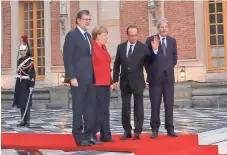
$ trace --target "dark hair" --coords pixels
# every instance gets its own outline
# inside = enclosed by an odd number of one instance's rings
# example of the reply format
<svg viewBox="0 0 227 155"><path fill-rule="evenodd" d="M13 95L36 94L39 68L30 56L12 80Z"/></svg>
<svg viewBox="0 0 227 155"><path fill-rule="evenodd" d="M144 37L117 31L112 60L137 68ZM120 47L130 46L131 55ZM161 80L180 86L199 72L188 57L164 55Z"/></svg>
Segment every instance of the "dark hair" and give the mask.
<svg viewBox="0 0 227 155"><path fill-rule="evenodd" d="M136 28L138 31L138 27L135 25L129 25L126 30L127 35L128 34L129 29L134 28Z"/></svg>
<svg viewBox="0 0 227 155"><path fill-rule="evenodd" d="M85 14L86 15L90 15L90 14L89 10L81 10L77 13L76 20L76 24L78 24L77 19L81 19L83 17L81 16Z"/></svg>

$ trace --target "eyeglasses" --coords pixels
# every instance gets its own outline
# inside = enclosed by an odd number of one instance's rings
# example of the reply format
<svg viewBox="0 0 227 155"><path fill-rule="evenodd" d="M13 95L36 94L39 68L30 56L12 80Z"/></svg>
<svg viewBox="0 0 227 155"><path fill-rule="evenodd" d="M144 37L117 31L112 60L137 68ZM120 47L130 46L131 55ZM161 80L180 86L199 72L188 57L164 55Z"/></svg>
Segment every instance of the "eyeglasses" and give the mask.
<svg viewBox="0 0 227 155"><path fill-rule="evenodd" d="M91 21L93 19L80 19L86 21Z"/></svg>

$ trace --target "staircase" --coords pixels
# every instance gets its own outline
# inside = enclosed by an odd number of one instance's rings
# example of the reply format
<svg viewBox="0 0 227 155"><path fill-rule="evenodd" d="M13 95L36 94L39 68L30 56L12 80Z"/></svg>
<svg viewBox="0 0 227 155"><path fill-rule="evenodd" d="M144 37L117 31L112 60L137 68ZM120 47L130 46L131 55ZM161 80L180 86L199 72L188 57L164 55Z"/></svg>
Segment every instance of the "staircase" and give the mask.
<svg viewBox="0 0 227 155"><path fill-rule="evenodd" d="M189 108L194 107L220 107L227 106L227 82L211 83L196 83L190 82L192 83L175 84L175 102L174 107L185 107ZM72 98L69 87L65 86L59 86L61 87L41 88L35 88L33 98L33 107L38 108L69 108L71 104L71 100ZM114 109L121 108L121 100L120 91L116 92L117 91L112 91L111 96L111 100L110 109ZM3 105L8 105L12 104L13 100L13 90L2 89L1 94L2 92L2 98L1 100ZM147 87L144 92L144 107L148 109L150 106L149 94L149 90ZM132 98L132 108L133 106L133 96Z"/></svg>

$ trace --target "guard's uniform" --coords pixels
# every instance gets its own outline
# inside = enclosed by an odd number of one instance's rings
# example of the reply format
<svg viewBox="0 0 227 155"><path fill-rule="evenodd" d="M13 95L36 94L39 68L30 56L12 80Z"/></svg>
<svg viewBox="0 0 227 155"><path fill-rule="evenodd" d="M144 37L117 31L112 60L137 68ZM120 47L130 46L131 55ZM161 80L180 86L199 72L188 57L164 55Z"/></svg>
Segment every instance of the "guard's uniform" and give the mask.
<svg viewBox="0 0 227 155"><path fill-rule="evenodd" d="M15 87L15 92L14 96L13 107L16 106L21 110L21 117L22 119L25 112L24 120L23 118L22 122L18 125L21 126L29 126L30 122L30 109L32 105L32 94L31 94L29 102L28 100L30 91L33 90L33 89L35 85L35 79L36 75L33 62L33 58L29 56L23 56L25 57L21 57L18 61L17 68L16 82ZM27 105L27 109L26 111L26 107ZM28 106L27 104L28 102Z"/></svg>

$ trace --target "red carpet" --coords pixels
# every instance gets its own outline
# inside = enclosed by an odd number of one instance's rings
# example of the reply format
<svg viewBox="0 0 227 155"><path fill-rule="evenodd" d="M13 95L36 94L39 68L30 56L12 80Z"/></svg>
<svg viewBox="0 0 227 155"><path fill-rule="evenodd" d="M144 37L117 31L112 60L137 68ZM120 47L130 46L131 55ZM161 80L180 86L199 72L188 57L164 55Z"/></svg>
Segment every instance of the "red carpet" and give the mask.
<svg viewBox="0 0 227 155"><path fill-rule="evenodd" d="M156 139L150 139L150 134L144 134L141 136L141 140L130 140L120 141L119 139L120 135L113 135L113 137L116 142L109 143L105 143L101 145L95 145L91 147L77 147L71 134L38 134L8 133L2 133L2 149L8 149L12 148L16 149L20 149L28 151L36 151L39 149L48 149L70 151L95 150L100 151L128 152L133 152L137 155L197 155L218 155L218 150L217 146L198 146L198 135L181 135L176 138L170 138L165 135L161 135Z"/></svg>

